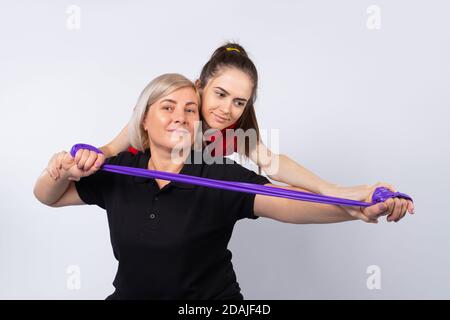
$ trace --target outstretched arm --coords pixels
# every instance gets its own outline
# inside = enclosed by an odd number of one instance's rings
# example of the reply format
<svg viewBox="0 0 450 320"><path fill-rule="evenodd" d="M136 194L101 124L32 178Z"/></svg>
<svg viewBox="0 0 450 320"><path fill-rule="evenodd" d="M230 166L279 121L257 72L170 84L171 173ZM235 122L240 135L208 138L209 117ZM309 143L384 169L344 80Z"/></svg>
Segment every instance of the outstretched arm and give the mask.
<svg viewBox="0 0 450 320"><path fill-rule="evenodd" d="M328 182L302 166L287 156L282 154L278 154L274 153L264 145L264 143L260 142L257 148L250 153L250 159L254 162L273 180L304 189L317 194L324 194L331 188L336 187L332 183Z"/></svg>
<svg viewBox="0 0 450 320"><path fill-rule="evenodd" d="M342 207L335 205L323 204L276 197L261 195L255 195L254 208L254 214L258 216L270 218L281 222L297 224L313 224L334 223L361 219L367 222L376 222L377 218L385 214L388 209L387 203L381 203L365 208L360 212L360 216L353 216L347 213ZM286 187L281 188L302 191L307 191L299 188ZM280 187L272 184L265 184L274 187Z"/></svg>
<svg viewBox="0 0 450 320"><path fill-rule="evenodd" d="M256 149L250 153L251 160L258 164L271 179L318 194L360 201L371 201L366 199L370 199L377 187L385 187L394 192L398 191L390 184L379 182L373 185L360 185L347 187L334 184L324 180L285 155L274 153L270 150L261 142ZM414 206L412 201L403 199L396 198L389 200L388 204L389 208L388 217L388 221L398 221L405 215L407 210L410 213L414 213ZM352 207L342 207L347 213L354 216L360 213Z"/></svg>

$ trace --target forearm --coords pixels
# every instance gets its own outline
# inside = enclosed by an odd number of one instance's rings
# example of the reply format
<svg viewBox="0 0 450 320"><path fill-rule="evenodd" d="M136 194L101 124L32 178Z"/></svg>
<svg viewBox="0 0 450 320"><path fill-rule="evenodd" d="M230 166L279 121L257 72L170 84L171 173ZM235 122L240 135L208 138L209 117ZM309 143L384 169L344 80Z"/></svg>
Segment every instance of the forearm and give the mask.
<svg viewBox="0 0 450 320"><path fill-rule="evenodd" d="M335 205L324 204L302 201L286 199L289 202L286 208L287 212L286 215L289 223L300 224L315 224L336 223L357 220L357 218L350 216L345 210L339 206Z"/></svg>
<svg viewBox="0 0 450 320"><path fill-rule="evenodd" d="M271 168L269 176L271 179L290 185L305 189L316 194L326 194L328 190L337 186L323 179L288 157L288 156L282 154L280 155L273 155L273 162L276 166ZM274 158L278 156L278 159Z"/></svg>
<svg viewBox="0 0 450 320"><path fill-rule="evenodd" d="M105 158L107 158L115 156L118 153L111 150L111 145L109 144L103 146L98 148L105 156Z"/></svg>
<svg viewBox="0 0 450 320"><path fill-rule="evenodd" d="M56 180L51 178L46 169L38 179L34 187L33 191L36 198L42 203L46 205L51 206L59 200L64 193L65 193L71 182L68 178L67 171L62 169L61 172L60 178Z"/></svg>
<svg viewBox="0 0 450 320"><path fill-rule="evenodd" d="M354 220L358 220L349 214L340 206L325 204L303 201L294 200L283 198L257 195L255 199L255 214L287 223L300 224L315 224L334 223ZM271 186L287 189L301 191L305 192L307 190L291 187L283 187L272 185Z"/></svg>
<svg viewBox="0 0 450 320"><path fill-rule="evenodd" d="M117 148L117 146L112 142L108 143L108 144L101 147L99 147L99 148L105 156L105 158L108 158L113 157L120 153L121 152L126 150L126 148L125 147L122 151L122 148Z"/></svg>
<svg viewBox="0 0 450 320"><path fill-rule="evenodd" d="M107 144L99 148L104 154L106 158L115 156L119 153L123 151L126 151L127 149L130 145L128 133L128 123L115 138Z"/></svg>

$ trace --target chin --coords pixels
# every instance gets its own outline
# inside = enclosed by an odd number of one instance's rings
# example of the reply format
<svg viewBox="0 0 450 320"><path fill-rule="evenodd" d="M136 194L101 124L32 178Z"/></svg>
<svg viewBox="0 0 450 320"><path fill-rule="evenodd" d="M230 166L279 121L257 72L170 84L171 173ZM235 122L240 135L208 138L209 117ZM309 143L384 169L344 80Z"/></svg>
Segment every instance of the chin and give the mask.
<svg viewBox="0 0 450 320"><path fill-rule="evenodd" d="M215 128L219 130L221 130L227 127L229 125L225 123L221 123L214 121L213 120L214 125L213 128Z"/></svg>
<svg viewBox="0 0 450 320"><path fill-rule="evenodd" d="M171 149L183 149L190 148L191 146L192 140L188 141L184 141L181 139L177 141L168 141L166 144L167 147Z"/></svg>

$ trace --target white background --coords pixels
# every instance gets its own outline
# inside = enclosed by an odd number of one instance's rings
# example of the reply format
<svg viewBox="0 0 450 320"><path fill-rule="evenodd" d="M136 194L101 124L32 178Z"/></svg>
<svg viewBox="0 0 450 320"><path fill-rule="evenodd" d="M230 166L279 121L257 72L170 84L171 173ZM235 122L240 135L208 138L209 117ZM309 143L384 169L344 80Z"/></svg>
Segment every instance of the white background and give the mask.
<svg viewBox="0 0 450 320"><path fill-rule="evenodd" d="M33 196L32 187L52 154L80 142L102 145L115 136L128 120L139 93L150 80L161 73L179 72L194 80L215 48L227 40L238 40L248 51L259 71L260 85L256 109L261 129L280 129L280 150L328 181L346 186L386 181L414 197L416 214L396 223L367 224L360 222L326 225L289 225L265 219L238 222L230 246L238 279L246 299L345 299L349 298L382 299L450 298L450 280L448 186L450 155L449 149L450 7L448 1L246 1L213 1L0 1L0 126L2 143L0 151L0 299L103 299L113 291L112 283L117 265L112 253L105 212L98 207L88 206L53 209L40 204ZM76 4L81 10L81 30L68 30L66 8ZM372 265L380 266L381 290L369 290L366 284L367 268ZM367 27L369 5L377 5L381 10L381 29L372 30ZM81 287L77 290L69 290L67 268L72 265L80 267Z"/></svg>

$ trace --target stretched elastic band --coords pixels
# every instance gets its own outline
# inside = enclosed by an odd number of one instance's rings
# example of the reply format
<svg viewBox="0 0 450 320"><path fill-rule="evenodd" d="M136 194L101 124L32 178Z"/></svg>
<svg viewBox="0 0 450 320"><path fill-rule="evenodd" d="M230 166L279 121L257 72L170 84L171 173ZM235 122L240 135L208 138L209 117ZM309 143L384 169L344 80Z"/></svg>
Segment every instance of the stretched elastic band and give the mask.
<svg viewBox="0 0 450 320"><path fill-rule="evenodd" d="M225 181L206 178L187 175L130 167L104 164L100 169L104 171L121 174L149 178L166 180L213 188L217 188L225 190L234 191L271 196L286 198L296 200L305 201L328 204L348 206L360 206L367 207L394 197L402 198L413 201L411 197L406 194L398 192L393 192L387 188L381 187L376 188L372 197L371 203L316 194L294 190L285 189L274 187L234 181ZM72 147L70 154L74 158L78 149L85 149L102 154L101 150L86 144L77 144Z"/></svg>

